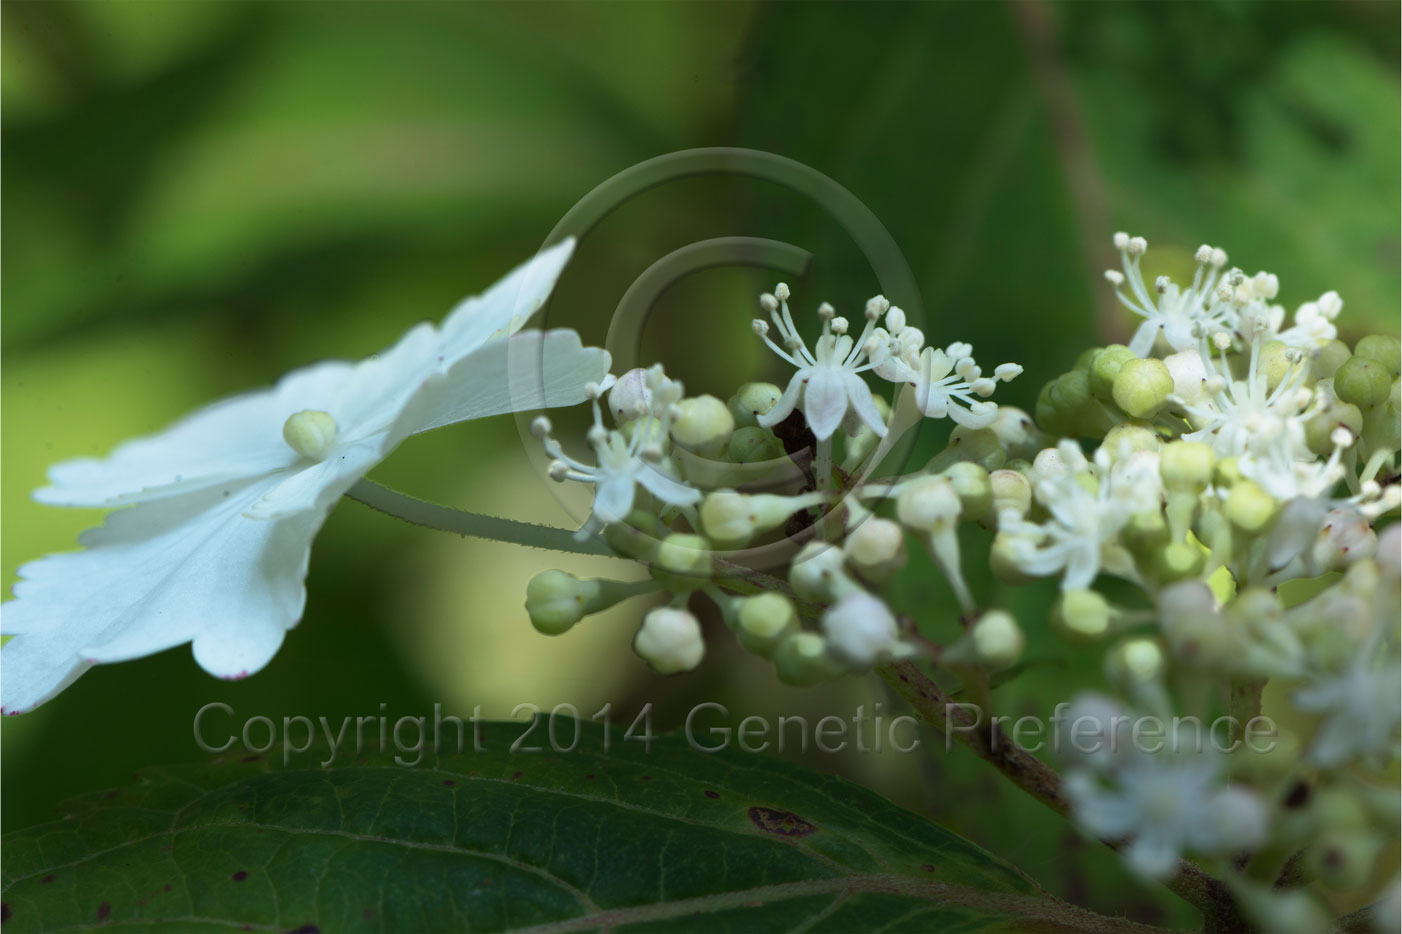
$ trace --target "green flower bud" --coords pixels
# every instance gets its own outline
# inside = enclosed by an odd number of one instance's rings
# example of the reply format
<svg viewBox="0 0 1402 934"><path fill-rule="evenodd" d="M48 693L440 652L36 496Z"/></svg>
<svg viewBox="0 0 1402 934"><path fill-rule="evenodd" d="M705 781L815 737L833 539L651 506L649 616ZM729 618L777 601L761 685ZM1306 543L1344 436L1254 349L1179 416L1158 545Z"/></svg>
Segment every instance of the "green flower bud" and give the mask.
<svg viewBox="0 0 1402 934"><path fill-rule="evenodd" d="M1369 335L1359 340L1354 349L1354 355L1382 364L1393 378L1398 377L1402 369L1402 342L1396 337L1385 335Z"/></svg>
<svg viewBox="0 0 1402 934"><path fill-rule="evenodd" d="M1248 534L1259 534L1268 528L1274 520L1280 504L1255 483L1249 480L1241 480L1232 486L1223 509L1224 513L1233 526Z"/></svg>
<svg viewBox="0 0 1402 934"><path fill-rule="evenodd" d="M1124 364L1139 358L1126 346L1117 344L1105 347L1096 354L1088 371L1089 387L1093 395L1102 402L1113 402L1113 384Z"/></svg>
<svg viewBox="0 0 1402 934"><path fill-rule="evenodd" d="M709 542L701 536L690 534L670 534L665 537L658 548L656 560L657 566L653 570L653 575L673 592L686 592L699 587L712 573L712 555Z"/></svg>
<svg viewBox="0 0 1402 934"><path fill-rule="evenodd" d="M1154 432L1142 426L1129 423L1125 423L1112 427L1101 442L1101 446L1109 455L1113 463L1125 459L1132 454L1145 451L1153 452L1162 448L1163 444Z"/></svg>
<svg viewBox="0 0 1402 934"><path fill-rule="evenodd" d="M1159 551L1156 557L1154 568L1159 581L1165 583L1173 582L1197 577L1201 572L1205 563L1205 556L1202 549L1186 542L1171 542Z"/></svg>
<svg viewBox="0 0 1402 934"><path fill-rule="evenodd" d="M813 685L844 673L845 669L828 654L826 641L821 635L811 632L794 632L784 638L773 652L773 658L779 679L787 684L801 686Z"/></svg>
<svg viewBox="0 0 1402 934"><path fill-rule="evenodd" d="M1218 612L1213 595L1207 584L1199 580L1183 580L1163 588L1159 593L1157 605L1161 631L1173 656L1191 667L1220 672L1227 667L1234 653L1231 633Z"/></svg>
<svg viewBox="0 0 1402 934"><path fill-rule="evenodd" d="M619 430L625 440L631 443L637 435L641 434L644 442L653 442L665 449L666 434L661 419L651 415L634 416L634 417L620 425Z"/></svg>
<svg viewBox="0 0 1402 934"><path fill-rule="evenodd" d="M1339 831L1325 829L1304 851L1304 870L1309 875L1317 878L1328 887L1342 890L1359 888L1367 883L1372 876L1383 841L1379 834L1366 830Z"/></svg>
<svg viewBox="0 0 1402 934"><path fill-rule="evenodd" d="M1036 423L1042 431L1049 433L1054 436L1063 437L1072 434L1070 418L1051 402L1051 392L1054 382L1049 382L1042 388L1034 407L1034 415Z"/></svg>
<svg viewBox="0 0 1402 934"><path fill-rule="evenodd" d="M709 394L681 400L677 407L678 412L671 428L671 436L674 441L701 456L719 456L725 449L728 441L736 426L735 419L725 404Z"/></svg>
<svg viewBox="0 0 1402 934"><path fill-rule="evenodd" d="M1025 636L1012 615L1002 610L993 610L986 613L977 620L968 633L974 657L977 663L995 670L1003 669L1011 666L1018 660L1025 646Z"/></svg>
<svg viewBox="0 0 1402 934"><path fill-rule="evenodd" d="M647 589L647 585L599 579L582 580L564 571L553 569L536 574L527 585L525 606L534 627L544 635L558 635L567 631L585 616L602 611L627 598Z"/></svg>
<svg viewBox="0 0 1402 934"><path fill-rule="evenodd" d="M998 515L1007 510L1013 510L1020 516L1025 516L1031 507L1032 495L1031 483L1023 473L1009 469L1000 469L989 473L989 479L992 502L989 517L996 522Z"/></svg>
<svg viewBox="0 0 1402 934"><path fill-rule="evenodd" d="M672 674L691 670L697 667L704 656L705 648L699 623L693 615L684 609L660 606L648 612L633 642L634 651L660 674Z"/></svg>
<svg viewBox="0 0 1402 934"><path fill-rule="evenodd" d="M1077 413L1090 403L1091 396L1087 373L1081 370L1073 370L1063 374L1053 382L1050 394L1050 402L1063 412L1069 415Z"/></svg>
<svg viewBox="0 0 1402 934"><path fill-rule="evenodd" d="M727 405L736 425L741 428L757 426L757 417L770 411L782 396L782 391L774 384L762 382L752 382L741 385L728 401Z"/></svg>
<svg viewBox="0 0 1402 934"><path fill-rule="evenodd" d="M1066 640L1078 644L1096 641L1108 635L1116 622L1119 614L1099 592L1087 589L1076 589L1062 592L1053 606L1051 616L1052 627Z"/></svg>
<svg viewBox="0 0 1402 934"><path fill-rule="evenodd" d="M822 495L814 493L804 496L782 496L774 494L741 494L731 489L713 491L704 498L699 513L701 527L706 536L718 543L729 546L742 546L756 535L784 525L792 514L800 509L821 503Z"/></svg>
<svg viewBox="0 0 1402 934"><path fill-rule="evenodd" d="M1378 361L1355 355L1341 366L1334 377L1335 392L1339 399L1353 404L1365 411L1388 400L1391 389L1392 379L1386 366Z"/></svg>
<svg viewBox="0 0 1402 934"><path fill-rule="evenodd" d="M950 466L942 475L951 485L961 502L961 517L971 520L980 520L988 514L993 502L992 488L987 470L973 462L962 462Z"/></svg>
<svg viewBox="0 0 1402 934"><path fill-rule="evenodd" d="M1360 436L1363 426L1363 414L1356 405L1335 399L1332 404L1313 415L1305 424L1305 435L1306 443L1310 451L1321 457L1328 457L1333 451L1335 446L1334 439L1336 429L1344 428L1356 439Z"/></svg>
<svg viewBox="0 0 1402 934"><path fill-rule="evenodd" d="M1124 640L1108 652L1105 659L1106 675L1114 683L1128 687L1156 681L1162 673L1164 665L1163 651L1155 640L1143 637Z"/></svg>
<svg viewBox="0 0 1402 934"><path fill-rule="evenodd" d="M1007 456L1030 458L1035 457L1036 453L1055 441L1039 430L1025 411L1013 406L999 404L994 423L991 427Z"/></svg>
<svg viewBox="0 0 1402 934"><path fill-rule="evenodd" d="M1021 569L1021 563L1017 558L1016 542L1010 536L1000 533L995 537L989 552L989 568L1000 581L1015 585L1023 585L1036 581L1036 577L1028 574Z"/></svg>
<svg viewBox="0 0 1402 934"><path fill-rule="evenodd" d="M1168 544L1170 539L1170 530L1162 512L1157 509L1133 514L1120 535L1127 546L1138 558L1152 560L1156 554Z"/></svg>
<svg viewBox="0 0 1402 934"><path fill-rule="evenodd" d="M782 593L769 592L737 600L736 622L735 627L738 640L744 648L753 653L766 657L771 656L781 642L799 628L797 613L791 601Z"/></svg>
<svg viewBox="0 0 1402 934"><path fill-rule="evenodd" d="M746 426L737 429L732 435L727 445L725 459L731 463L742 464L761 463L786 457L786 452L783 445L770 429L753 426Z"/></svg>
<svg viewBox="0 0 1402 934"><path fill-rule="evenodd" d="M1315 374L1318 379L1329 379L1334 377L1339 369L1351 356L1351 352L1346 344L1336 339L1332 339L1322 346L1316 353L1313 360L1313 366Z"/></svg>
<svg viewBox="0 0 1402 934"><path fill-rule="evenodd" d="M882 518L870 517L859 523L846 537L843 547L849 561L867 581L878 585L884 582L906 564L906 548L904 531L898 523Z"/></svg>
<svg viewBox="0 0 1402 934"><path fill-rule="evenodd" d="M1166 489L1173 491L1200 492L1211 483L1217 458L1210 445L1200 442L1174 441L1164 446L1160 456L1160 473Z"/></svg>
<svg viewBox="0 0 1402 934"><path fill-rule="evenodd" d="M1101 347L1091 347L1082 351L1077 357L1072 369L1082 371L1089 371L1096 356L1100 354L1105 348Z"/></svg>
<svg viewBox="0 0 1402 934"><path fill-rule="evenodd" d="M1135 418L1148 419L1159 413L1167 403L1168 397L1174 390L1173 377L1163 361L1155 358L1127 360L1120 368L1113 381L1112 392L1114 403L1128 415Z"/></svg>
<svg viewBox="0 0 1402 934"><path fill-rule="evenodd" d="M997 434L991 429L970 429L959 425L952 431L947 447L929 461L925 469L927 473L941 473L956 463L967 462L976 464L986 470L998 469L1005 463L1007 455L999 442Z"/></svg>
<svg viewBox="0 0 1402 934"><path fill-rule="evenodd" d="M1244 475L1241 474L1237 456L1219 459L1214 468L1213 481L1216 486L1229 487L1244 480Z"/></svg>

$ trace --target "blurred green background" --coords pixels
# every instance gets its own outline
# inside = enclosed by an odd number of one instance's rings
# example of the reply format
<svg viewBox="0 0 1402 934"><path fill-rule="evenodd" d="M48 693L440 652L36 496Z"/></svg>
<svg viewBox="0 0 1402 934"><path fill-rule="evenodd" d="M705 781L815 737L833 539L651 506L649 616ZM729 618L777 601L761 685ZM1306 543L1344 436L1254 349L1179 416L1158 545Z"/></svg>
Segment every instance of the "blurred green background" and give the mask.
<svg viewBox="0 0 1402 934"><path fill-rule="evenodd" d="M855 194L888 227L917 277L934 341L969 340L986 365L1016 359L1027 373L998 397L1024 406L1087 345L1129 333L1097 271L1110 263L1109 233L1130 228L1170 262L1204 240L1226 247L1235 264L1278 272L1288 308L1334 287L1344 296L1343 337L1397 328L1399 292L1398 5L1389 3L931 4L692 4L68 3L11 1L3 6L3 349L0 507L6 592L20 563L71 544L100 514L41 507L27 499L49 463L157 429L187 410L322 357L367 355L528 257L570 207L600 182L641 160L686 147L734 145L776 152L823 171ZM878 682L853 679L810 692L786 689L714 631L707 663L694 675L658 680L627 648L642 607L634 603L552 641L534 633L521 607L526 580L543 567L621 574L626 567L431 534L345 502L313 548L308 613L269 667L244 683L224 684L200 672L185 649L91 672L37 713L3 724L3 818L10 829L47 819L66 795L123 782L142 765L199 758L190 723L199 706L218 699L246 716L431 715L433 707L507 718L516 704L574 703L585 715L609 703L624 722L649 701L666 729L699 700L726 703L734 716L841 713L884 696ZM637 275L670 250L710 237L741 235L787 240L816 255L794 292L805 315L823 298L852 309L879 288L858 247L823 208L769 182L699 177L658 187L611 214L579 248L549 314L601 344L615 305ZM1103 910L1186 924L1173 900L1129 880L1107 856L959 753L851 755L813 759L925 811L1025 868L1054 893ZM644 357L661 359L694 390L726 394L742 378L788 378L748 332L755 296L776 274L745 268L702 272L665 293L643 336ZM416 438L373 475L418 495L472 509L565 525L572 519L529 468L515 423L501 418ZM1043 672L1004 691L1011 712L1045 712L1073 679L1039 624L1048 592L1033 588L1013 598ZM932 635L954 624L943 582L909 576L903 586L932 608Z"/></svg>

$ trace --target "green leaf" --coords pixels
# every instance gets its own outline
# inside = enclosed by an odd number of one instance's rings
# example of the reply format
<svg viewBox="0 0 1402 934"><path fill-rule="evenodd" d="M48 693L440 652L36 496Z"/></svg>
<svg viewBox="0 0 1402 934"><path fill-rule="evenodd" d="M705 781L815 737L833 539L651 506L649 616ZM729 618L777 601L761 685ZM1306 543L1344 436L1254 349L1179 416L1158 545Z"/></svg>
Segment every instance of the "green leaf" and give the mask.
<svg viewBox="0 0 1402 934"><path fill-rule="evenodd" d="M152 769L132 788L95 793L69 803L65 819L8 834L4 840L4 913L6 932L84 930L120 922L126 930L391 931L420 930L748 930L1016 930L1101 920L1052 900L1023 875L980 848L852 783L779 760L730 750L705 755L675 735L644 744L584 722L574 751L511 752L514 741L551 748L548 719L479 725L482 750L456 753L452 724L443 730L444 754L411 767L394 764L393 751L322 769L315 753L292 757L227 755L210 763ZM573 743L577 720L556 719L553 738L560 748Z"/></svg>

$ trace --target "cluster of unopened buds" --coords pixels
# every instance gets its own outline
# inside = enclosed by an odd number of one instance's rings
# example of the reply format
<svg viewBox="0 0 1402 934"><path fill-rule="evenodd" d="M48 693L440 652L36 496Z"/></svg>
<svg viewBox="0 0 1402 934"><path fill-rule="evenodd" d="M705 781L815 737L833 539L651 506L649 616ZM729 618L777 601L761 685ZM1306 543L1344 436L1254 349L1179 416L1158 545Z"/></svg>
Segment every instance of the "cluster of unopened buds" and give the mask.
<svg viewBox="0 0 1402 934"><path fill-rule="evenodd" d="M1222 755L1193 748L1148 755L1134 749L1067 760L1066 795L1085 830L1121 845L1129 866L1146 877L1170 877L1186 852L1223 861L1257 923L1308 927L1324 915L1303 892L1264 895L1285 867L1342 888L1361 883L1397 820L1397 795L1365 778L1397 757L1399 706L1399 526L1399 342L1378 334L1345 345L1334 326L1343 304L1334 291L1299 307L1288 325L1276 275L1229 269L1223 249L1201 246L1191 286L1143 278L1144 239L1117 234L1124 267L1106 274L1122 302L1143 319L1129 344L1091 348L1041 391L1033 416L987 398L1022 368L1006 363L985 376L966 343L931 348L901 310L879 296L867 302L860 334L827 303L819 306L820 333L810 350L790 312L786 285L762 296L753 331L796 371L786 387L747 382L728 400L688 396L658 368L635 370L595 389L594 468L572 461L547 437L558 477L601 484L591 519L617 553L648 565L650 580L627 584L545 572L531 583L526 606L537 629L554 634L626 598L665 590L667 602L645 613L633 649L661 673L693 670L706 654L698 613L716 612L746 650L770 659L782 681L803 685L914 658L975 682L1018 663L1026 642L1023 629L1007 610L985 607L962 573L971 542L981 542L996 578L1015 585L1051 577L1061 588L1044 621L1072 648L1100 653L1115 698L1083 693L1073 701L1096 724L1143 717L1259 717L1267 682L1286 688L1278 702L1315 719L1308 731L1280 731L1270 753ZM922 550L959 602L961 637L941 645L926 637L889 588L915 546ZM955 421L946 449L914 473L871 479L896 437L924 416ZM1309 579L1309 599L1285 595L1282 584ZM872 376L896 385L890 403L867 384ZM605 428L598 400L607 388L615 428ZM1120 578L1112 601L1096 582Z"/></svg>

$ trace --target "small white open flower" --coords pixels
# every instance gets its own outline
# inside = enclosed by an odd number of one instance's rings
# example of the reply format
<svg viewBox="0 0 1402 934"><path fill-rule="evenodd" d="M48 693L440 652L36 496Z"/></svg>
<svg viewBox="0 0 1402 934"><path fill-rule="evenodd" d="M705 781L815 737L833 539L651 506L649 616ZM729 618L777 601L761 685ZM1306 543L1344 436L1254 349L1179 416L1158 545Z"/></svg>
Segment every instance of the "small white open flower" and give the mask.
<svg viewBox="0 0 1402 934"><path fill-rule="evenodd" d="M85 550L46 557L20 567L13 600L4 605L3 633L16 635L3 649L4 675L0 703L7 715L29 711L55 695L94 664L134 659L190 641L197 662L214 676L239 679L264 667L303 614L310 542L341 495L409 435L461 421L523 409L572 404L584 399L584 386L607 373L608 353L583 346L572 331L532 332L506 337L543 304L572 250L572 240L540 254L481 295L462 302L439 326L419 323L389 350L360 362L325 362L294 371L272 388L227 399L181 420L160 434L124 443L103 459L81 458L57 464L35 499L58 506L123 507L79 539Z"/></svg>
<svg viewBox="0 0 1402 934"><path fill-rule="evenodd" d="M818 308L823 330L811 352L798 333L787 305L789 288L781 282L773 293L761 296L761 305L770 315L784 344L782 349L769 337L770 325L761 319L754 319L754 330L774 352L798 369L777 404L756 420L760 426L772 427L785 419L799 403L801 395L804 415L815 438L821 442L831 437L850 410L879 436L885 436L886 427L868 386L859 374L873 368L874 363L865 361L873 355L878 361L883 351L880 341L872 341L876 321L890 305L879 296L866 303L866 327L856 341L848 335L848 321L836 316L833 307L826 302Z"/></svg>
<svg viewBox="0 0 1402 934"><path fill-rule="evenodd" d="M1115 288L1117 298L1130 310L1144 319L1131 340L1128 348L1139 357L1149 356L1160 333L1173 349L1182 350L1195 345L1195 326L1209 323L1220 324L1228 313L1216 291L1220 273L1227 260L1226 252L1206 245L1200 246L1195 255L1198 266L1191 286L1184 290L1166 276L1155 279L1152 297L1144 282L1139 260L1147 250L1147 241L1118 232L1114 237L1114 245L1121 255L1123 272L1109 270L1105 275ZM1129 287L1128 296L1123 288L1127 283Z"/></svg>

